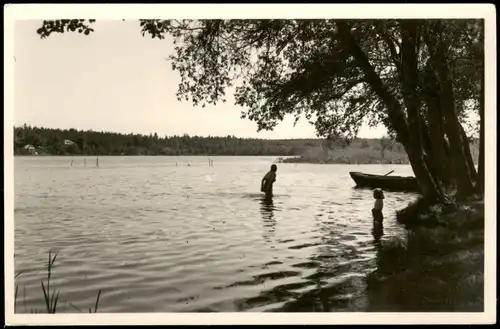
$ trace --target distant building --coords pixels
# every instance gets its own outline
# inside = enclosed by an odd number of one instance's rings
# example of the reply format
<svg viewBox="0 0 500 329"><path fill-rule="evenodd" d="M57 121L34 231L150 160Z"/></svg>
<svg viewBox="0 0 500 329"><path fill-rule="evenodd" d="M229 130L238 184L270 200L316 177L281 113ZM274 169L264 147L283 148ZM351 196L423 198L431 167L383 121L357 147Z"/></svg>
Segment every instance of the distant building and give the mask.
<svg viewBox="0 0 500 329"><path fill-rule="evenodd" d="M33 155L38 155L38 152L36 151L36 147L32 146L34 145L28 144L24 146L24 149L28 151Z"/></svg>
<svg viewBox="0 0 500 329"><path fill-rule="evenodd" d="M66 139L64 141L64 145L70 146L68 145L74 145L75 143L73 141Z"/></svg>

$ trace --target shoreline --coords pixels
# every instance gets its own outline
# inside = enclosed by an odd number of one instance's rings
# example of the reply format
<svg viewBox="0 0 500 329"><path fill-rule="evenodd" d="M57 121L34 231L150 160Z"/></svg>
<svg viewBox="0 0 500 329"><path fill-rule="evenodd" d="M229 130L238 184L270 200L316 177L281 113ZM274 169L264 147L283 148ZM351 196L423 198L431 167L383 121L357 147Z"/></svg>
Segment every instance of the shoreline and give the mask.
<svg viewBox="0 0 500 329"><path fill-rule="evenodd" d="M396 238L378 245L377 252L377 269L366 276L367 296L370 301L367 312L484 312L484 238L485 208L483 199L472 199L458 204L454 209L441 213L429 208L412 215L414 222L400 223L404 225L407 235L406 242ZM408 209L412 204L402 209Z"/></svg>
<svg viewBox="0 0 500 329"><path fill-rule="evenodd" d="M326 161L328 162L302 160L296 161L295 156L271 155L234 155L230 154L226 155L159 155L161 154L153 155L144 155L116 154L102 155L88 154L84 155L78 154L67 154L63 155L45 154L34 155L32 154L14 154L14 157L41 157L45 158L50 157L64 157L68 158L75 157L82 158L89 157L87 158L112 157L173 157L204 157L208 158L227 157L271 157L275 163L280 164L340 164L361 165L374 164L409 165L409 162L374 161L357 162L341 161Z"/></svg>
<svg viewBox="0 0 500 329"><path fill-rule="evenodd" d="M295 163L316 164L350 164L354 165L375 164L407 165L411 165L408 160L378 160L360 161L356 161L344 158L338 158L340 159L335 159L323 161L320 160L314 161L298 159L300 160L286 160L282 163Z"/></svg>

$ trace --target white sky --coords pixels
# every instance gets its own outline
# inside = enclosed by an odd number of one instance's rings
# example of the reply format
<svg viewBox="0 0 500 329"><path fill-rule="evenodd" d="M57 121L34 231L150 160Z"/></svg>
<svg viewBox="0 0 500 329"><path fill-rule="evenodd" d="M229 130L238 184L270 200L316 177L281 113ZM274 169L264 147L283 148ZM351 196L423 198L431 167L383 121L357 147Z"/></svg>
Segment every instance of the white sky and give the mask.
<svg viewBox="0 0 500 329"><path fill-rule="evenodd" d="M138 21L96 21L95 32L87 36L76 33L54 34L42 40L36 32L42 21L24 20L15 23L15 126L26 124L55 128L68 128L102 130L125 133L138 133L147 134L157 132L160 136L180 134L221 136L232 135L240 137L279 138L315 138L314 128L304 120L293 126L293 117L286 118L273 132L264 131L257 134L257 126L254 122L240 118L242 108L235 106L230 96L228 102L205 108L193 107L189 101L178 102L175 95L180 76L164 58L173 51L171 41L154 39L141 35ZM380 137L386 130L381 127L376 129L362 129L360 137Z"/></svg>

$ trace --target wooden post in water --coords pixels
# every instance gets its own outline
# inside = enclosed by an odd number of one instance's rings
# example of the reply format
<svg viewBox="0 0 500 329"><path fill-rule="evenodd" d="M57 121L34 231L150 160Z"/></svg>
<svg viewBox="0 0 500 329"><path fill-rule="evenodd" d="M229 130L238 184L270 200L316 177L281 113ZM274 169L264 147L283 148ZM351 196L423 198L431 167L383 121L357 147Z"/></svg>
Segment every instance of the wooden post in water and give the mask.
<svg viewBox="0 0 500 329"><path fill-rule="evenodd" d="M73 164L73 160L71 160L70 165L71 167Z"/></svg>
<svg viewBox="0 0 500 329"><path fill-rule="evenodd" d="M86 167L86 158L84 158L84 167Z"/></svg>
<svg viewBox="0 0 500 329"><path fill-rule="evenodd" d="M97 156L96 161L96 167L99 167L99 160Z"/></svg>

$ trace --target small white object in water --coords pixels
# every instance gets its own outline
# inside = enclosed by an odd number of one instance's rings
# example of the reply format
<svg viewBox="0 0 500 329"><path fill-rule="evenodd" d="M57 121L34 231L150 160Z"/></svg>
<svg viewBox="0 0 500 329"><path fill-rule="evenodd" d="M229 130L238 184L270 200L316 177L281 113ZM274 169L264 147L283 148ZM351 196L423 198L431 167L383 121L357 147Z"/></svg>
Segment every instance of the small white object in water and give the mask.
<svg viewBox="0 0 500 329"><path fill-rule="evenodd" d="M211 176L210 175L206 175L206 181L208 182L212 182L213 180Z"/></svg>

